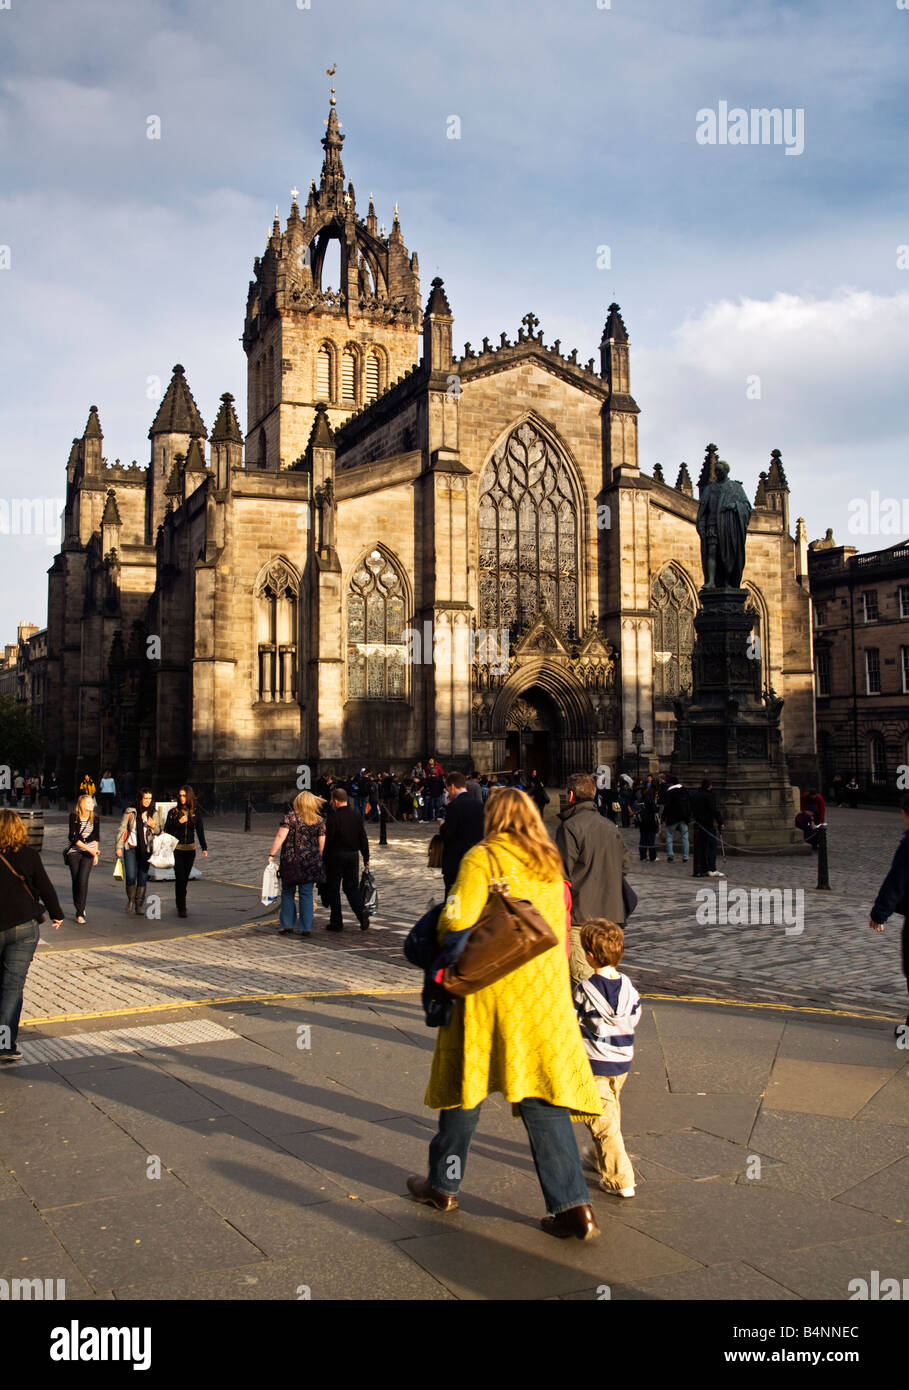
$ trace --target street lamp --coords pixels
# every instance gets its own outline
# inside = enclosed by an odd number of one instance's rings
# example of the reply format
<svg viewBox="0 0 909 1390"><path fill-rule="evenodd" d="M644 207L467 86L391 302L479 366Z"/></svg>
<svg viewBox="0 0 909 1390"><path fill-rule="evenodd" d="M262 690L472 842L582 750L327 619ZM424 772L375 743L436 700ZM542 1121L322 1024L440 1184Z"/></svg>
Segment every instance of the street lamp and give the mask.
<svg viewBox="0 0 909 1390"><path fill-rule="evenodd" d="M644 732L638 721L636 722L631 732L632 741L636 750L637 764L637 780L640 784L640 762L641 750L644 740Z"/></svg>

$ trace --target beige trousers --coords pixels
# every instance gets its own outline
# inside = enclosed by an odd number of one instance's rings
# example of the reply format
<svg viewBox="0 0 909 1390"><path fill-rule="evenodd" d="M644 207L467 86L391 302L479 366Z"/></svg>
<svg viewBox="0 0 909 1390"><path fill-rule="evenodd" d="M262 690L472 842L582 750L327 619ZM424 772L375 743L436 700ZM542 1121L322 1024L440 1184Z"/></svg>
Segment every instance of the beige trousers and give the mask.
<svg viewBox="0 0 909 1390"><path fill-rule="evenodd" d="M617 1190L636 1186L634 1172L626 1151L621 1131L621 1118L620 1095L628 1073L615 1076L594 1076L603 1104L603 1115L587 1118L585 1122L595 1142L597 1169L606 1188Z"/></svg>

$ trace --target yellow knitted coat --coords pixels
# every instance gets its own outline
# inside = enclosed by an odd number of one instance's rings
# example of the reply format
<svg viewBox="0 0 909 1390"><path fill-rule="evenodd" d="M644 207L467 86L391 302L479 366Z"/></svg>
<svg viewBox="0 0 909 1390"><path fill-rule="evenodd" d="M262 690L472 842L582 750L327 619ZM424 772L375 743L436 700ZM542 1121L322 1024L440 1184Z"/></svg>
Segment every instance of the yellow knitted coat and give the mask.
<svg viewBox="0 0 909 1390"><path fill-rule="evenodd" d="M450 1024L439 1029L425 1104L435 1109L476 1107L488 1094L499 1092L511 1103L534 1097L571 1110L576 1116L601 1115L603 1105L585 1052L573 1003L565 944L566 926L563 880L558 874L541 879L516 852L513 837L498 835L490 842L512 895L533 902L555 932L559 944L493 984L456 1002ZM439 923L439 936L474 925L487 902L491 872L484 843L467 852Z"/></svg>

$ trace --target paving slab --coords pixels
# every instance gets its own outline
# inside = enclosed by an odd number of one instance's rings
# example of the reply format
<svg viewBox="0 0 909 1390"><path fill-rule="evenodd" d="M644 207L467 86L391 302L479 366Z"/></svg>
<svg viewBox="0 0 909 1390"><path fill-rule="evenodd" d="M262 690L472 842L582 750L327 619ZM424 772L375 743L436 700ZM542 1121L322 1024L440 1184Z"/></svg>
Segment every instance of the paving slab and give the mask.
<svg viewBox="0 0 909 1390"><path fill-rule="evenodd" d="M800 1297L745 1263L737 1262L706 1267L696 1267L680 1273L663 1275L637 1282L621 1282L611 1287L611 1300L616 1301L745 1301L756 1300L793 1301ZM566 1300L587 1300L602 1298L602 1292L595 1287L575 1294L563 1295Z"/></svg>
<svg viewBox="0 0 909 1390"><path fill-rule="evenodd" d="M447 1234L424 1235L400 1242L400 1248L461 1299L530 1300L557 1296L595 1285L611 1286L618 1272L642 1278L693 1267L693 1261L653 1239L605 1219L600 1238L587 1242L553 1240L534 1223L472 1217L464 1212L461 1229Z"/></svg>
<svg viewBox="0 0 909 1390"><path fill-rule="evenodd" d="M765 1109L761 1112L752 1137L755 1151L780 1161L783 1166L769 1169L766 1176L768 1184L796 1188L824 1197L833 1197L893 1163L906 1153L909 1134L902 1126L883 1126L867 1122L863 1124L847 1124L833 1117Z"/></svg>
<svg viewBox="0 0 909 1390"><path fill-rule="evenodd" d="M261 1252L212 1211L201 1198L174 1185L165 1191L155 1186L155 1192L118 1196L49 1211L45 1220L95 1289L112 1289L122 1284L222 1266L231 1267L261 1259Z"/></svg>
<svg viewBox="0 0 909 1390"><path fill-rule="evenodd" d="M893 1070L863 1065L854 1066L841 1063L780 1057L775 1062L767 1085L764 1104L771 1109L850 1118L858 1113L893 1076Z"/></svg>
<svg viewBox="0 0 909 1390"><path fill-rule="evenodd" d="M666 1133L688 1128L696 1128L736 1143L748 1143L762 1101L758 1092L753 1095L664 1093L644 1090L630 1080L623 1089L622 1100L623 1133L626 1137L646 1133Z"/></svg>
<svg viewBox="0 0 909 1390"><path fill-rule="evenodd" d="M745 1092L762 1090L770 1073L785 1023L779 1018L760 1016L751 1020L746 1029L740 1016L736 1012L703 1010L691 1011L679 1006L658 1004L652 1006L672 1091L685 1093L700 1092L741 1094Z"/></svg>
<svg viewBox="0 0 909 1390"><path fill-rule="evenodd" d="M301 1080L279 1068L251 1068L209 1081L197 1083L196 1089L214 1105L234 1115L259 1132L273 1137L336 1126L350 1120L387 1120L399 1114L399 1108L358 1096L327 1078L311 1082Z"/></svg>
<svg viewBox="0 0 909 1390"><path fill-rule="evenodd" d="M741 1261L756 1265L755 1255L775 1258L787 1250L886 1231L893 1226L882 1217L852 1208L842 1208L802 1193L792 1193L753 1182L746 1185L688 1182L683 1185L646 1185L633 1200L616 1207L615 1216L704 1265Z"/></svg>
<svg viewBox="0 0 909 1390"><path fill-rule="evenodd" d="M906 1052L897 1048L892 1028L886 1024L878 1024L868 1028L837 1026L836 1021L812 1022L788 1020L785 1025L777 1057L824 1063L844 1062L850 1065L897 1069L906 1062Z"/></svg>
<svg viewBox="0 0 909 1390"><path fill-rule="evenodd" d="M871 1291L872 1271L877 1270L879 1279L894 1278L904 1281L909 1275L909 1231L896 1229L866 1235L858 1232L852 1237L839 1242L822 1242L805 1249L790 1249L785 1255L756 1252L749 1262L759 1270L805 1299L834 1300L852 1300L861 1289L849 1288L851 1280L865 1279ZM901 1321L905 1325L905 1310L894 1309Z"/></svg>
<svg viewBox="0 0 909 1390"><path fill-rule="evenodd" d="M695 1130L686 1130L667 1135L656 1136L646 1135L636 1137L633 1147L636 1153L653 1160L673 1172L695 1179L704 1179L723 1174L730 1175L743 1174L753 1153L747 1147L734 1144L722 1138Z"/></svg>
<svg viewBox="0 0 909 1390"><path fill-rule="evenodd" d="M909 1155L878 1171L863 1182L841 1192L835 1200L841 1203L876 1212L895 1220L909 1223Z"/></svg>
<svg viewBox="0 0 909 1390"><path fill-rule="evenodd" d="M885 1084L857 1114L855 1118L859 1120L888 1124L900 1124L909 1125L909 1065L904 1064L902 1070Z"/></svg>
<svg viewBox="0 0 909 1390"><path fill-rule="evenodd" d="M38 1209L42 1211L133 1191L147 1192L149 1182L146 1152L138 1143L109 1123L103 1130L77 1128L69 1139L55 1134L49 1135L45 1147L28 1158L21 1158L15 1165L15 1174L22 1187ZM164 1173L159 1183L166 1187L172 1180Z"/></svg>

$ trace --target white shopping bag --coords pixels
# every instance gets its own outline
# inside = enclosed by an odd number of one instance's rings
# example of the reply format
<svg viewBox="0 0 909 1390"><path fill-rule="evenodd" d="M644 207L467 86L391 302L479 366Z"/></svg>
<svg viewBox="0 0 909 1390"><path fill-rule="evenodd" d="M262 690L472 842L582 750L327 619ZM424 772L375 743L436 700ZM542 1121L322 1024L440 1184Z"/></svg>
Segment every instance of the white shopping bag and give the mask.
<svg viewBox="0 0 909 1390"><path fill-rule="evenodd" d="M174 864L173 848L178 843L175 836L163 832L154 838L153 850L149 863L156 868L173 868Z"/></svg>
<svg viewBox="0 0 909 1390"><path fill-rule="evenodd" d="M276 866L270 862L266 867L263 873L261 895L261 903L267 906L274 902L279 895L279 886Z"/></svg>

